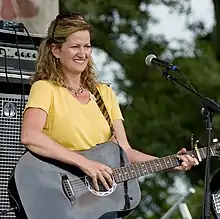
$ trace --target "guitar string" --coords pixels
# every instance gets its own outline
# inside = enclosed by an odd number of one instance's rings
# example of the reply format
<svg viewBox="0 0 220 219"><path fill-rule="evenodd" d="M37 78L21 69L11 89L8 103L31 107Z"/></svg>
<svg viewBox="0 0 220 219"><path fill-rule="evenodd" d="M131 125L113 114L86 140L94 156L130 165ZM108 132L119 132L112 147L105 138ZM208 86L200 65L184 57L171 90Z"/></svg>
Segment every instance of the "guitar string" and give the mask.
<svg viewBox="0 0 220 219"><path fill-rule="evenodd" d="M72 181L70 181L70 183L74 191L75 193L76 191L76 193L81 191L88 190L88 186L82 181L78 180L74 180ZM74 183L75 184L72 183L75 181L81 181L76 184Z"/></svg>
<svg viewBox="0 0 220 219"><path fill-rule="evenodd" d="M75 192L79 191L86 190L88 189L87 185L85 183L85 178L88 176L82 176L84 177L79 177L79 178L74 180L70 180L71 185ZM157 170L157 167L156 166L152 167L151 168L150 170L147 164L145 167L145 169L148 169L147 173L146 171L145 173L149 174ZM122 182L123 180L123 178L129 176L127 175L123 175L116 177L115 178L113 173L112 176L114 179L118 179L122 178ZM88 178L90 182L91 183L92 183L92 179L90 178ZM139 177L137 176L139 175L135 175L135 178ZM133 165L136 167L137 169L137 165ZM125 169L127 168L126 166ZM130 174L129 175L130 177Z"/></svg>
<svg viewBox="0 0 220 219"><path fill-rule="evenodd" d="M143 165L140 167L145 167L144 175L145 175L158 171L163 168L159 168L158 170L158 165L161 166L157 163L157 159L155 160L149 161L149 163L143 162ZM71 185L74 189L76 191L85 190L83 189L88 189L85 183L85 180L86 176L82 176L84 177L79 177L79 178L74 180L70 180ZM171 162L172 163L168 163L164 162L164 164L168 166L168 165L173 164L172 160L174 157L176 162L176 156L171 155L166 157L167 159L168 157ZM117 177L113 175L118 174L116 173L117 169L113 169L115 170L115 174L113 172L112 177L115 178L120 179L121 176L123 178L124 176L126 177L127 175L122 175ZM125 170L126 173L130 169L126 169L129 168L125 166L120 168L121 170ZM138 164L133 164L134 171L135 170L139 169L136 167L140 165L140 163ZM136 176L139 177L139 174ZM137 171L140 172L141 170ZM92 180L91 178L88 179ZM150 164L151 162L151 166ZM121 172L120 174L122 174ZM140 175L142 175L141 173ZM156 164L155 162L156 161ZM153 164L155 165L152 165ZM147 170L149 171L146 171Z"/></svg>
<svg viewBox="0 0 220 219"><path fill-rule="evenodd" d="M88 186L86 185L85 180L87 176L82 176L84 177L79 177L79 178L74 180L70 180L70 183L73 189L76 193L81 191L88 190ZM150 167L149 164L147 166L146 164L144 170L149 170L144 172L147 173L144 175L150 174L157 171L158 170L156 165ZM115 174L118 174L116 173L111 175L113 176L112 177L116 179L117 178L120 182L120 178L122 178L121 182L122 181L123 181L123 177L124 179L125 180L124 176L125 177L129 176L127 175L123 175L116 177L116 176L114 177ZM92 183L92 179L90 178L88 178L90 183ZM137 169L137 165L134 165L134 169L136 167ZM125 171L126 169L128 167L125 167ZM137 175L136 176L135 178L139 176ZM137 174L139 173L135 173ZM141 173L140 175L142 175Z"/></svg>
<svg viewBox="0 0 220 219"><path fill-rule="evenodd" d="M71 185L75 193L85 190L88 190L88 187L85 182L85 178L88 176L82 176L84 177L79 177L79 178L74 180L70 180L70 185ZM145 170L148 170L147 173L148 174L155 172L155 170L159 170L158 167L158 163L156 163L149 161L149 163L147 162L142 163L145 164ZM173 163L171 159L175 158L175 161L177 161L176 157L172 155L171 156L167 156L167 158L169 158L171 162L171 164ZM112 174L113 178L115 179L118 173L117 172L118 169L114 169L115 171L116 172ZM137 167L137 165L140 165L140 163L138 164L134 164L133 166L134 170L138 170ZM126 175L122 175L117 177L119 180L120 182L120 177L126 177ZM125 170L128 170L126 166L125 165L124 170ZM193 151L190 151L191 156L193 153L194 155ZM90 183L92 180L90 177L89 179ZM167 165L169 164L165 162L165 165ZM119 169L121 169L122 171L123 169L123 167ZM116 175L115 177L114 177L115 173ZM155 161L158 159L154 160ZM151 166L150 164L151 162ZM152 165L153 164L155 165ZM145 172L146 174L146 171Z"/></svg>
<svg viewBox="0 0 220 219"><path fill-rule="evenodd" d="M145 163L145 165L141 165L141 168L143 170L139 170L138 173L137 172L135 176L133 171L131 174L127 174L132 177L134 174L135 178L138 177L139 177L139 172L141 171L145 174L149 174L157 171L161 168L158 169L158 165L156 164L152 165ZM75 185L80 184L84 184L83 181L85 181L86 176L81 177L77 178L79 179L71 180L72 184L73 182ZM121 169L121 173L119 170L119 174L121 174L129 172L130 168L129 168L125 166L123 169L123 167L119 168ZM122 177L123 178L125 176L125 177L128 175L123 175L117 177L113 175L117 174L117 169L114 169L115 171L116 172L112 174L112 176L114 179L118 179ZM133 169L137 171L139 169L138 166L140 166L140 164L133 164ZM141 173L140 175L142 175Z"/></svg>

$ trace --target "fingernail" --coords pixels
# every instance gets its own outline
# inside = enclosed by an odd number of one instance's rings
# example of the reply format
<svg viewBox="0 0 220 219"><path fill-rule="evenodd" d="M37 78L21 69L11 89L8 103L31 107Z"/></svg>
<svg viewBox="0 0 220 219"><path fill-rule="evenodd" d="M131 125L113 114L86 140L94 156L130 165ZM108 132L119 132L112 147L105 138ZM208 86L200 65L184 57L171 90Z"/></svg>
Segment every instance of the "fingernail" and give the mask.
<svg viewBox="0 0 220 219"><path fill-rule="evenodd" d="M199 165L199 163L196 159L195 161L195 165Z"/></svg>

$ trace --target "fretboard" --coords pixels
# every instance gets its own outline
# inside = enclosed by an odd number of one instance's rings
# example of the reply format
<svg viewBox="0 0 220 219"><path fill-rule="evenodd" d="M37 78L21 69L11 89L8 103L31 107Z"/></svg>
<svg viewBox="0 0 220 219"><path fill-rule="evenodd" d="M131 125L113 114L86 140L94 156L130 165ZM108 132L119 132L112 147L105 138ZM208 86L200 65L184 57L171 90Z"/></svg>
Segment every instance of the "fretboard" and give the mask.
<svg viewBox="0 0 220 219"><path fill-rule="evenodd" d="M114 180L118 183L122 182L150 174L170 169L180 165L181 161L178 159L176 153L175 155L171 155L160 158L147 161L135 164L132 164L117 168L113 170L113 174ZM206 157L206 152L207 148L203 147L198 149L201 159L207 158ZM198 158L197 154L195 150L191 150L193 151L188 151L189 154L194 157ZM212 156L214 156L214 154L211 147L210 154Z"/></svg>

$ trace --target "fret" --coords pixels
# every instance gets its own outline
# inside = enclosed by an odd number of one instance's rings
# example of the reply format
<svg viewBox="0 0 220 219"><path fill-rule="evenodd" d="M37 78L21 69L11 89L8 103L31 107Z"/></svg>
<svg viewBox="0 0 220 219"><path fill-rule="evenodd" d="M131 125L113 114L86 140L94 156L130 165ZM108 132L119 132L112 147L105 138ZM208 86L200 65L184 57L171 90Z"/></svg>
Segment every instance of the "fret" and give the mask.
<svg viewBox="0 0 220 219"><path fill-rule="evenodd" d="M118 173L119 181L123 181L123 175L122 170L123 169L119 168L117 170Z"/></svg>
<svg viewBox="0 0 220 219"><path fill-rule="evenodd" d="M117 169L113 169L112 177L114 181L115 180L117 183L119 181L117 171Z"/></svg>
<svg viewBox="0 0 220 219"><path fill-rule="evenodd" d="M179 163L177 159L176 154L175 156L173 155L171 156L170 157L171 163L170 168L171 168L175 167L179 165Z"/></svg>
<svg viewBox="0 0 220 219"><path fill-rule="evenodd" d="M113 169L113 175L112 173L113 178L115 181L116 182L120 182L119 175L117 172L118 172L118 169Z"/></svg>
<svg viewBox="0 0 220 219"><path fill-rule="evenodd" d="M157 159L153 160L150 160L149 163L151 165L153 172L157 172L157 165L155 161Z"/></svg>
<svg viewBox="0 0 220 219"><path fill-rule="evenodd" d="M202 152L201 157L202 159L206 158L206 153L205 152L206 148L200 148L202 149L198 151Z"/></svg>
<svg viewBox="0 0 220 219"><path fill-rule="evenodd" d="M173 167L172 160L171 161L170 156L165 156L167 157L163 157L164 169L169 169Z"/></svg>
<svg viewBox="0 0 220 219"><path fill-rule="evenodd" d="M148 171L147 170L144 162L140 163L139 164L141 171L141 176L146 175L147 175Z"/></svg>
<svg viewBox="0 0 220 219"><path fill-rule="evenodd" d="M133 168L135 173L135 176L138 177L138 165L137 164L133 164Z"/></svg>
<svg viewBox="0 0 220 219"><path fill-rule="evenodd" d="M124 175L124 180L127 180L132 177L129 177L129 171L127 166L124 167L124 172L123 177Z"/></svg>
<svg viewBox="0 0 220 219"><path fill-rule="evenodd" d="M168 169L168 165L167 161L165 157L162 158L165 168Z"/></svg>
<svg viewBox="0 0 220 219"><path fill-rule="evenodd" d="M170 163L170 168L174 167L172 165L172 161L171 156L168 156Z"/></svg>
<svg viewBox="0 0 220 219"><path fill-rule="evenodd" d="M172 162L171 156L167 156L165 157L164 157L166 168L167 166L166 170L167 169L173 168L176 164L176 161L175 164ZM175 160L176 160L176 159L175 158Z"/></svg>
<svg viewBox="0 0 220 219"><path fill-rule="evenodd" d="M139 164L135 164L136 175L137 177L141 176L139 169Z"/></svg>
<svg viewBox="0 0 220 219"><path fill-rule="evenodd" d="M155 165L155 172L157 172L162 169L160 164L160 160L159 159L155 159L151 161L153 162L152 163L156 164Z"/></svg>
<svg viewBox="0 0 220 219"><path fill-rule="evenodd" d="M177 155L172 155L171 157L170 155L171 163L171 167L169 168L173 168L174 167L179 166L179 162L176 156Z"/></svg>
<svg viewBox="0 0 220 219"><path fill-rule="evenodd" d="M126 168L128 173L127 177L128 175L128 178L135 178L135 176L132 166L128 166L130 165L126 166Z"/></svg>
<svg viewBox="0 0 220 219"><path fill-rule="evenodd" d="M144 162L142 163L143 167L144 169L145 167L145 171L146 175L151 173L150 169L147 167L146 162Z"/></svg>
<svg viewBox="0 0 220 219"><path fill-rule="evenodd" d="M123 181L127 180L125 178L125 174L124 167L121 167L120 170L122 181Z"/></svg>
<svg viewBox="0 0 220 219"><path fill-rule="evenodd" d="M136 165L136 173L137 177L139 177L143 175L142 171L141 173L140 163L139 163L137 164Z"/></svg>
<svg viewBox="0 0 220 219"><path fill-rule="evenodd" d="M156 165L156 170L157 172L161 170L162 170L162 165L161 164L162 158L160 159L156 159L154 160Z"/></svg>
<svg viewBox="0 0 220 219"><path fill-rule="evenodd" d="M149 174L154 172L152 167L149 162L145 162L146 169L147 169Z"/></svg>
<svg viewBox="0 0 220 219"><path fill-rule="evenodd" d="M210 150L211 156L214 156L214 153L211 146Z"/></svg>
<svg viewBox="0 0 220 219"><path fill-rule="evenodd" d="M116 182L118 183L132 179L147 175L153 173L161 171L172 168L180 165L179 161L176 156L176 154L172 155L171 155L160 158L147 161L136 164L130 164L113 170L113 175ZM198 148L199 152L202 159L206 158L206 152L207 148L203 147L205 148ZM198 157L196 152L197 151L193 150L188 152L191 156L196 157ZM213 151L213 146L210 150L211 156L215 156L215 151Z"/></svg>
<svg viewBox="0 0 220 219"><path fill-rule="evenodd" d="M155 169L155 167L154 163L152 163L151 159L148 163L147 161L146 164L150 170L150 173L154 173Z"/></svg>
<svg viewBox="0 0 220 219"><path fill-rule="evenodd" d="M138 164L134 164L133 167L134 165L134 173L136 173L132 175L132 178L138 178L141 174L139 169Z"/></svg>
<svg viewBox="0 0 220 219"><path fill-rule="evenodd" d="M141 176L140 167L139 169L139 164L140 163L136 164L136 169L138 177Z"/></svg>
<svg viewBox="0 0 220 219"><path fill-rule="evenodd" d="M130 165L129 167L128 165L129 170L129 174L130 178L136 178L137 176L135 170L134 172L134 167Z"/></svg>

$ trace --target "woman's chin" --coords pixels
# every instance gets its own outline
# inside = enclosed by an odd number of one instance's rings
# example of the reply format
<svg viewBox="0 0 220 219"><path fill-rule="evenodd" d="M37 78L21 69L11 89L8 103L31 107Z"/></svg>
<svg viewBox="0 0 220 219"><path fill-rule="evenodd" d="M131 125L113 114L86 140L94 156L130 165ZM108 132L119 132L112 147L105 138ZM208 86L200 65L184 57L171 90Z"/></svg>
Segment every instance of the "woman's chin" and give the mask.
<svg viewBox="0 0 220 219"><path fill-rule="evenodd" d="M75 68L70 71L74 74L80 74L86 69L84 68Z"/></svg>

